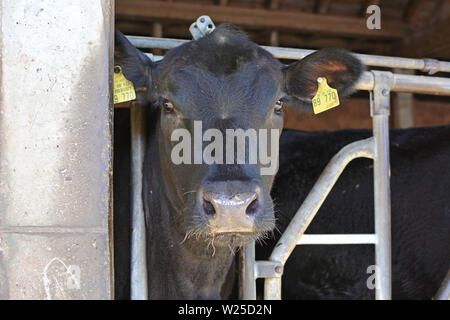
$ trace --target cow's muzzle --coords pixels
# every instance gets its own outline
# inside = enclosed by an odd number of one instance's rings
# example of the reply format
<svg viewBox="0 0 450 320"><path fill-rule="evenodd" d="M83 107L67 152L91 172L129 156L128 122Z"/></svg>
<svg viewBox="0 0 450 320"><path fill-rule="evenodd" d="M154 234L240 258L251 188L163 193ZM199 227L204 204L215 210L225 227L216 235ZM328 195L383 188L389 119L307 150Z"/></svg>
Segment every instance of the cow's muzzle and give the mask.
<svg viewBox="0 0 450 320"><path fill-rule="evenodd" d="M216 182L205 185L201 190L199 200L201 203L201 209L203 217L208 220L209 232L212 235L232 233L239 234L253 234L259 231L256 227L258 221L264 214L263 210L264 204L260 187L250 183L245 183L238 181L229 181L225 182Z"/></svg>

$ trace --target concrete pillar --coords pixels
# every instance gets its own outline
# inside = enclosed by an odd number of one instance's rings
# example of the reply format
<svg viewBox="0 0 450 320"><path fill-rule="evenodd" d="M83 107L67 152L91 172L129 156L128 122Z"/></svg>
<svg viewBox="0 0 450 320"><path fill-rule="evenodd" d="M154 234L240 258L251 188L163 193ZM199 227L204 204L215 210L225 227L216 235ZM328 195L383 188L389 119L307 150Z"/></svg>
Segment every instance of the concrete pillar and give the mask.
<svg viewBox="0 0 450 320"><path fill-rule="evenodd" d="M114 0L15 0L0 2L0 48L1 52L0 91L0 299L109 299L113 297L112 232L112 118L113 112L111 95L113 52Z"/></svg>

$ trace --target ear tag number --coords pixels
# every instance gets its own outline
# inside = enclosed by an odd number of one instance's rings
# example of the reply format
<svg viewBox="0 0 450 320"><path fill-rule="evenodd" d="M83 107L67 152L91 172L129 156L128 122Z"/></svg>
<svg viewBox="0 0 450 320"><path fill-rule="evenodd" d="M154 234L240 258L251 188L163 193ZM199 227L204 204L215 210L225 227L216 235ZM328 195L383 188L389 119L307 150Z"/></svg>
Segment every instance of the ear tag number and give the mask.
<svg viewBox="0 0 450 320"><path fill-rule="evenodd" d="M317 114L330 109L339 105L339 99L337 90L332 88L327 84L327 80L323 77L319 77L317 80L318 84L318 89L316 95L312 98L313 110L315 114Z"/></svg>
<svg viewBox="0 0 450 320"><path fill-rule="evenodd" d="M114 83L113 90L114 100L114 104L129 101L136 99L136 95L132 81L127 80L123 74L120 66L114 66L114 77L113 81Z"/></svg>

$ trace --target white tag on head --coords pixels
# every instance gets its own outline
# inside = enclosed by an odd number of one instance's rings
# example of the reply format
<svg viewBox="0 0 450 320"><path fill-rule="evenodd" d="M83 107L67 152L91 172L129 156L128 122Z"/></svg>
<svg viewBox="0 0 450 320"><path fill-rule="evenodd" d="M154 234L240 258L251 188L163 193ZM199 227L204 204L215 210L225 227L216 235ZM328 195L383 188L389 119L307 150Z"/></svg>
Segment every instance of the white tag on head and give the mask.
<svg viewBox="0 0 450 320"><path fill-rule="evenodd" d="M215 26L210 17L206 15L204 15L199 17L196 21L196 22L192 23L189 29L190 32L195 41L206 35L212 32L215 28Z"/></svg>

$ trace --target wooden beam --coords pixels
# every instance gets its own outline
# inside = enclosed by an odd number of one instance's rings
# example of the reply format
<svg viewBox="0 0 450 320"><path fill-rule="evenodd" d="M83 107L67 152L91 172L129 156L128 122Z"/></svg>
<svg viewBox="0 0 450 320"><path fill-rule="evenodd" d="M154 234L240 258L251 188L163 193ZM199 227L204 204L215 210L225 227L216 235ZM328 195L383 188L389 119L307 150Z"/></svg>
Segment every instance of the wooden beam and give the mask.
<svg viewBox="0 0 450 320"><path fill-rule="evenodd" d="M402 38L407 34L409 29L406 24L396 21L384 21L382 29L369 30L366 26L366 20L362 18L335 16L326 16L308 13L274 10L239 8L228 6L217 6L181 3L175 2L171 3L156 1L122 0L116 0L116 18L122 18L143 19L151 21L155 19L182 21L189 24L203 14L209 15L215 23L227 22L251 28L261 28L307 32L318 32L339 35L391 38Z"/></svg>
<svg viewBox="0 0 450 320"><path fill-rule="evenodd" d="M413 21L415 19L422 8L425 1L423 0L410 0L404 13L403 18L404 21L409 22Z"/></svg>
<svg viewBox="0 0 450 320"><path fill-rule="evenodd" d="M450 30L450 17L446 20L438 23L410 36L402 45L394 48L392 54L420 58L428 57L433 58L450 59L450 33L446 30Z"/></svg>
<svg viewBox="0 0 450 320"><path fill-rule="evenodd" d="M326 14L328 11L329 7L331 3L331 0L319 0L317 3L315 12L321 14Z"/></svg>
<svg viewBox="0 0 450 320"><path fill-rule="evenodd" d="M274 10L279 9L281 2L281 0L270 0L269 7L269 9Z"/></svg>
<svg viewBox="0 0 450 320"><path fill-rule="evenodd" d="M372 54L381 54L385 48L389 48L391 47L388 41L378 40L379 41L356 39L347 39L339 37L312 37L309 35L296 35L288 33L283 33L279 35L279 42L281 46L312 49L319 49L329 47L341 47L356 52L369 52Z"/></svg>
<svg viewBox="0 0 450 320"><path fill-rule="evenodd" d="M446 0L440 0L440 1L436 3L435 9L433 10L434 14L432 18L430 19L429 24L430 25L437 23L442 20L449 18L450 14L450 1Z"/></svg>

